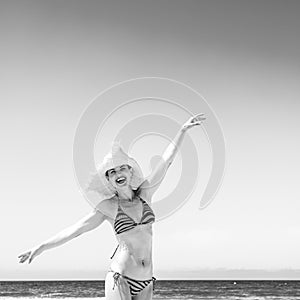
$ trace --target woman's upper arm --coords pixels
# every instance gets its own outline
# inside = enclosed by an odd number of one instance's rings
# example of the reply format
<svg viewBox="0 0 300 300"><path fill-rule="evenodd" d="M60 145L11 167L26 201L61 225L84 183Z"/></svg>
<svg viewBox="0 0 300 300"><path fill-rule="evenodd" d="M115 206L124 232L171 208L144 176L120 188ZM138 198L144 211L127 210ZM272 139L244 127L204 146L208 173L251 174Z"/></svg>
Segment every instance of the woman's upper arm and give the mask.
<svg viewBox="0 0 300 300"><path fill-rule="evenodd" d="M167 161L163 160L160 161L160 162L152 172L147 178L141 185L141 188L147 197L151 199L153 195L159 187L162 182L171 163Z"/></svg>
<svg viewBox="0 0 300 300"><path fill-rule="evenodd" d="M138 191L138 195L149 204L152 202L152 198L154 191L151 187L149 182L150 181L146 180L139 186Z"/></svg>
<svg viewBox="0 0 300 300"><path fill-rule="evenodd" d="M80 226L82 233L85 232L89 231L99 226L105 221L106 217L103 213L96 209L95 209L80 221Z"/></svg>

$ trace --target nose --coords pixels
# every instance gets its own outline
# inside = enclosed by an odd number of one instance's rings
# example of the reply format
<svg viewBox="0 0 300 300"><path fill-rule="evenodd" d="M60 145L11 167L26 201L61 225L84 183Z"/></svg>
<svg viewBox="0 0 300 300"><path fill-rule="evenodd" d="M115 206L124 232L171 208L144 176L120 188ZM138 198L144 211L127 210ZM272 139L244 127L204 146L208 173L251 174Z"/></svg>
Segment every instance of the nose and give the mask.
<svg viewBox="0 0 300 300"><path fill-rule="evenodd" d="M117 170L116 169L116 173L117 175L122 174L122 173L121 169Z"/></svg>

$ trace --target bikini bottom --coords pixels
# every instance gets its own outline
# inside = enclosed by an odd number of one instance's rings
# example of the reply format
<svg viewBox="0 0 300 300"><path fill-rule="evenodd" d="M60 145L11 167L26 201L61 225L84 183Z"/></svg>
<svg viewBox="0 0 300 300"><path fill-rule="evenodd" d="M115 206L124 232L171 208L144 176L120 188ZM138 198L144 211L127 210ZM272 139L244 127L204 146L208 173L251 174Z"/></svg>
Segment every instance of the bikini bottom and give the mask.
<svg viewBox="0 0 300 300"><path fill-rule="evenodd" d="M130 292L131 295L134 296L138 295L140 292L152 282L153 282L153 291L156 278L154 277L150 278L152 279L144 280L137 280L121 274L112 270L109 270L109 272L113 272L114 284L113 288L114 290L115 286L119 286L120 282L120 277L122 277L125 279L129 286Z"/></svg>

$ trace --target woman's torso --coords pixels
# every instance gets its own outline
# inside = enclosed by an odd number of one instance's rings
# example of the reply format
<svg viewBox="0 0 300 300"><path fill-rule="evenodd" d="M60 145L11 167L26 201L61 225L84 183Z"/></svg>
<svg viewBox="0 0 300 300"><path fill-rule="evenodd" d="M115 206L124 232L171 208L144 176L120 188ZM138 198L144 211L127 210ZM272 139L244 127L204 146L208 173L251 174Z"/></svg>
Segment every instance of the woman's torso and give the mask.
<svg viewBox="0 0 300 300"><path fill-rule="evenodd" d="M112 217L107 218L114 230L119 244L118 248L113 258L111 266L112 270L128 276L140 279L147 279L152 277L153 268L152 263L152 225L155 220L153 212L147 202L146 197L142 192L137 192L132 203L124 202L116 197L109 199L109 203L106 208L113 212Z"/></svg>

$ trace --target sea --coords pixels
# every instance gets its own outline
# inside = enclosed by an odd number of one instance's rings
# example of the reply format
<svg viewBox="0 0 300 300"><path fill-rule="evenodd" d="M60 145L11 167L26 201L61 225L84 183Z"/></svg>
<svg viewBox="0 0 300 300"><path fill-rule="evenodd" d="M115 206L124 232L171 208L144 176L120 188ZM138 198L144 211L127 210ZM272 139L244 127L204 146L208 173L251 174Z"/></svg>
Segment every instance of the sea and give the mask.
<svg viewBox="0 0 300 300"><path fill-rule="evenodd" d="M291 300L300 299L300 281L280 280L186 280L156 280L155 289L153 299L222 299L235 300L244 299L242 300L282 299ZM62 298L83 300L91 299L91 300L104 297L104 281L97 281L0 281L0 299L12 300L13 298L24 299L35 299Z"/></svg>

